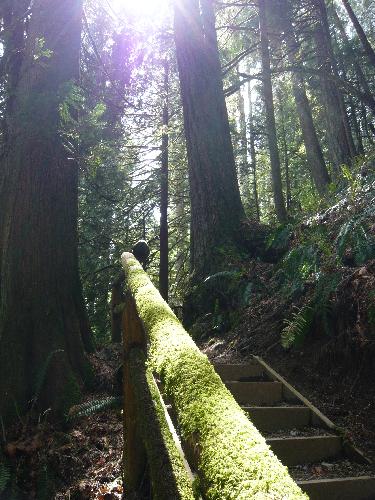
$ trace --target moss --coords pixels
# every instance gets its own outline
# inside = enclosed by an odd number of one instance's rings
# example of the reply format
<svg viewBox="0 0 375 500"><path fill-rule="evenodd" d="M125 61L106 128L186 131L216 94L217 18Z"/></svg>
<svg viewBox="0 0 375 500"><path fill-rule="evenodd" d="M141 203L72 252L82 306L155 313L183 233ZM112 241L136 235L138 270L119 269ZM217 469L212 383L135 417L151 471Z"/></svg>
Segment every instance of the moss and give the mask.
<svg viewBox="0 0 375 500"><path fill-rule="evenodd" d="M290 499L307 498L291 478L286 467L282 465L224 385L205 355L202 354L169 307L164 301L132 254L124 253L122 258L127 284L135 300L139 315L142 320L150 342L149 362L153 370L157 371L163 382L168 396L173 400L184 440L196 440L199 449L198 470L203 490L207 499Z"/></svg>
<svg viewBox="0 0 375 500"><path fill-rule="evenodd" d="M137 411L140 418L140 428L148 457L153 495L159 500L179 499L184 500L194 500L193 489L181 456L171 435L160 398L160 394L150 369L145 370L145 356L141 350L134 348L130 351L129 362L132 384L136 395Z"/></svg>

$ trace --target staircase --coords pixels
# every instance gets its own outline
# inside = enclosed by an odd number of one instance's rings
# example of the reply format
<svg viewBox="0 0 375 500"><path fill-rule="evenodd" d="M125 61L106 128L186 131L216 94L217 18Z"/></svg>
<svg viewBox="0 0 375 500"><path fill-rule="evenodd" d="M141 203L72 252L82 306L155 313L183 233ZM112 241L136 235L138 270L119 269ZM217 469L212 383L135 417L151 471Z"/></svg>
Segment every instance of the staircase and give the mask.
<svg viewBox="0 0 375 500"><path fill-rule="evenodd" d="M352 446L338 430L334 424L260 358L254 356L248 364L216 364L215 369L236 400L249 415L252 422L265 437L271 448L283 464L289 467L289 471L304 492L308 494L311 500L366 500L375 499L375 477L370 475L372 470L369 460L358 450Z"/></svg>

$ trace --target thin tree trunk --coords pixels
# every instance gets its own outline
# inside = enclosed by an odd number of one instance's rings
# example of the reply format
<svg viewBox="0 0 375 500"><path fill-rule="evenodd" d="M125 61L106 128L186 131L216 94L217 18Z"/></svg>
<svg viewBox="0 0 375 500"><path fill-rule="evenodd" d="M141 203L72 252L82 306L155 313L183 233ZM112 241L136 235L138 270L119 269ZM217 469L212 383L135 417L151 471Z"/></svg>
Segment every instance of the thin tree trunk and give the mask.
<svg viewBox="0 0 375 500"><path fill-rule="evenodd" d="M253 106L252 97L251 82L249 82L248 85L249 114L249 120L248 118L249 128L249 142L251 162L251 167L253 179L253 190L255 209L256 220L259 221L260 219L260 209L258 196L257 179L257 164L255 144L255 138L253 116Z"/></svg>
<svg viewBox="0 0 375 500"><path fill-rule="evenodd" d="M372 65L375 67L375 52L368 40L368 39L364 31L353 10L348 0L341 0L350 18L360 40L367 56Z"/></svg>
<svg viewBox="0 0 375 500"><path fill-rule="evenodd" d="M281 119L281 137L282 147L284 159L285 179L286 191L286 206L288 213L291 207L291 188L289 170L289 157L287 141L286 134L285 121L285 117L284 108L282 100L282 94L280 91L278 97L279 103L279 107Z"/></svg>
<svg viewBox="0 0 375 500"><path fill-rule="evenodd" d="M161 153L161 166L160 189L160 252L159 275L159 290L163 298L168 302L169 278L169 259L168 236L168 204L169 200L168 191L168 179L169 161L168 157L169 137L168 129L169 121L168 96L169 90L169 71L167 61L164 61L164 96L162 122L163 126Z"/></svg>
<svg viewBox="0 0 375 500"><path fill-rule="evenodd" d="M38 397L37 403L42 410L49 408L63 413L79 397L79 384L88 374L82 343L82 299L78 268L77 233L78 167L66 152L61 136L60 105L68 99L72 84L78 78L82 5L79 0L35 0L32 7L19 81L13 92L12 112L9 117L7 153L2 166L3 178L0 195L0 412L5 420L16 413L26 411L29 402ZM35 58L35 40L44 39L45 47L53 52L44 62Z"/></svg>
<svg viewBox="0 0 375 500"><path fill-rule="evenodd" d="M198 0L177 0L175 4L175 41L184 116L184 125L188 155L191 208L191 261L193 272L193 279L197 280L212 272L216 272L226 266L226 252L242 245L241 224L244 214L238 186L227 112L222 83L221 70L217 45L214 14L211 0L204 0L199 4Z"/></svg>
<svg viewBox="0 0 375 500"><path fill-rule="evenodd" d="M244 98L241 89L239 89L238 92L239 130L239 144L240 148L239 153L239 163L238 174L240 191L242 198L243 203L246 208L249 203L250 199L249 186L249 166L247 156L248 145L247 142L247 131L245 109Z"/></svg>
<svg viewBox="0 0 375 500"><path fill-rule="evenodd" d="M259 16L260 38L262 69L262 84L264 101L265 105L268 142L270 156L273 192L276 214L279 222L285 222L287 218L287 213L285 207L282 185L279 150L278 150L276 129L274 107L271 76L269 45L266 11L267 13L266 0L259 0Z"/></svg>
<svg viewBox="0 0 375 500"><path fill-rule="evenodd" d="M366 96L366 102L369 106L373 113L375 114L375 99L368 84L367 79L364 73L358 60L358 56L355 53L349 40L345 30L335 8L332 5L331 10L333 20L335 25L339 31L348 53L352 64L355 70L358 80Z"/></svg>
<svg viewBox="0 0 375 500"><path fill-rule="evenodd" d="M314 124L311 107L307 97L303 74L297 71L292 74L292 86L296 107L306 151L307 160L316 189L321 196L325 195L327 191L327 187L330 182L330 177L325 162ZM294 28L292 22L292 14L290 5L288 0L280 0L279 19L280 26L283 33L288 52L288 58L291 66L295 68L298 64L298 59L299 47L294 32Z"/></svg>
<svg viewBox="0 0 375 500"><path fill-rule="evenodd" d="M356 154L361 154L364 152L362 140L360 126L357 117L356 109L352 95L348 94L347 98L350 111L350 114L348 118L351 118L352 125L355 136L357 143ZM337 57L337 63L342 75L342 78L344 81L350 83L348 78L344 60L340 52ZM337 40L336 33L334 33L334 38L336 45L338 44Z"/></svg>

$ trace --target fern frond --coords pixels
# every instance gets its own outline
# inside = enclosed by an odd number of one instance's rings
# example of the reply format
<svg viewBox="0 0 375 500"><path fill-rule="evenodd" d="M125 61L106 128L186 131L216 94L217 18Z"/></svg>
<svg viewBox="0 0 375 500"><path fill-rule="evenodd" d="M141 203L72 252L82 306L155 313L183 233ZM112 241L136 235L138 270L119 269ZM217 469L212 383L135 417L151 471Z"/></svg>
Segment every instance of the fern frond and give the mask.
<svg viewBox="0 0 375 500"><path fill-rule="evenodd" d="M5 489L10 479L11 474L10 471L9 467L5 464L1 462L0 463L0 493L2 493Z"/></svg>
<svg viewBox="0 0 375 500"><path fill-rule="evenodd" d="M108 398L99 399L80 404L72 407L69 412L68 419L73 419L94 414L112 408L122 408L122 397L106 397Z"/></svg>
<svg viewBox="0 0 375 500"><path fill-rule="evenodd" d="M281 335L281 343L284 348L288 348L292 346L296 346L300 345L303 341L310 328L314 318L314 310L310 305L305 305L300 309L294 312L290 320L284 320L287 326L282 330Z"/></svg>

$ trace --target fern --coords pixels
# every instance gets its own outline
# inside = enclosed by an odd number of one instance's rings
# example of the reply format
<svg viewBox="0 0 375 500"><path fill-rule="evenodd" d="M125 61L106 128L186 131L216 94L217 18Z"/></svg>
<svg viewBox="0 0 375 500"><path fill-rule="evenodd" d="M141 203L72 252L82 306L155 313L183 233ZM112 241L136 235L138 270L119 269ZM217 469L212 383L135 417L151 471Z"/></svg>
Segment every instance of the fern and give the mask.
<svg viewBox="0 0 375 500"><path fill-rule="evenodd" d="M309 330L312 324L314 317L314 310L310 305L306 305L292 313L292 318L289 320L284 320L287 326L282 330L281 335L281 343L284 348L288 348L292 346L292 345L297 347L301 345Z"/></svg>
<svg viewBox="0 0 375 500"><path fill-rule="evenodd" d="M297 290L303 289L305 281L314 273L318 271L320 260L318 247L312 244L304 244L292 249L284 258L281 264L280 270L285 282L285 288L287 295L291 295Z"/></svg>
<svg viewBox="0 0 375 500"><path fill-rule="evenodd" d="M331 328L330 329L329 319L332 313L332 294L336 291L342 275L338 272L328 274L324 274L320 276L317 282L313 298L314 309L319 316L321 317L324 329L326 334L330 334Z"/></svg>
<svg viewBox="0 0 375 500"><path fill-rule="evenodd" d="M69 412L68 419L72 420L76 418L87 416L112 408L122 408L122 397L108 397L107 398L99 399L80 404L72 407Z"/></svg>
<svg viewBox="0 0 375 500"><path fill-rule="evenodd" d="M267 240L266 244L266 248L269 249L282 250L286 249L291 238L293 231L293 227L290 223L286 225L279 225L270 235Z"/></svg>
<svg viewBox="0 0 375 500"><path fill-rule="evenodd" d="M10 479L10 475L11 476L9 467L5 464L1 462L0 463L0 493L2 493L5 489Z"/></svg>
<svg viewBox="0 0 375 500"><path fill-rule="evenodd" d="M352 217L342 225L338 234L336 241L337 256L341 261L346 251L351 246L355 264L360 265L364 263L368 260L375 257L375 241L368 230L368 219L375 215L375 207L371 206Z"/></svg>
<svg viewBox="0 0 375 500"><path fill-rule="evenodd" d="M310 330L313 323L316 318L321 318L325 332L329 334L331 330L329 321L332 311L332 305L331 298L332 294L337 288L340 278L340 272L328 274L319 276L316 285L314 293L308 304L304 305L303 307L292 313L292 318L285 320L286 326L281 333L281 344L286 348L293 346L297 347L301 345Z"/></svg>

